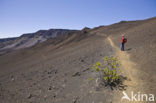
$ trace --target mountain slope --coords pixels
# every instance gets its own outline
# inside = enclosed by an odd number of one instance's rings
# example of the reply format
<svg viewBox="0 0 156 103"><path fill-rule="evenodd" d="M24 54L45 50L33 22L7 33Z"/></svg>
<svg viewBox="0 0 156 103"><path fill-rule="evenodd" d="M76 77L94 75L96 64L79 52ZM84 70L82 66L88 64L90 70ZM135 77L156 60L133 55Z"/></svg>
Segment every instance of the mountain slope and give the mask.
<svg viewBox="0 0 156 103"><path fill-rule="evenodd" d="M14 50L21 49L33 46L40 43L45 41L51 38L57 37L57 36L69 34L77 31L75 30L59 29L51 29L49 30L40 30L34 33L24 34L22 36L13 38L0 39L0 50L3 51L12 51Z"/></svg>
<svg viewBox="0 0 156 103"><path fill-rule="evenodd" d="M58 37L43 42L38 45L16 51L0 56L0 101L7 103L13 102L12 103L20 102L25 103L31 102L36 103L47 103L51 102L60 103L114 103L120 103L121 101L122 91L105 87L99 88L96 81L97 80L89 81L88 78L97 76L97 74L91 71L89 68L98 61L102 62L105 56L117 56L121 61L121 71L123 75L129 79L124 82L127 86L125 91L129 94L130 91L145 93L150 93L156 95L156 83L155 76L156 68L155 70L156 64L155 65L156 56L155 52L156 50L156 28L155 30L156 22L156 18L146 20L129 22L122 22L110 25L111 26L103 26L92 29L86 29L70 34L66 35L62 35ZM128 41L126 44L126 51L122 52L119 51L120 47L120 40L123 32L128 39Z"/></svg>

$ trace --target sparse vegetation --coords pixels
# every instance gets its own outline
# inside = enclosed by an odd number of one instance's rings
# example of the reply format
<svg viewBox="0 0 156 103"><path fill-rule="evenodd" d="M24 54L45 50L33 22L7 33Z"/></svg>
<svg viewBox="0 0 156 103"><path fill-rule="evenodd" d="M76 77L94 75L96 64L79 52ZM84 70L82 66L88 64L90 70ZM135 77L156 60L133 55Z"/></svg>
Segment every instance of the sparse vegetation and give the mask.
<svg viewBox="0 0 156 103"><path fill-rule="evenodd" d="M100 80L106 85L104 86L109 86L107 85L111 86L119 84L120 79L119 76L119 71L120 71L118 67L120 66L120 61L115 57L107 57L107 55L104 59L104 62L103 63L99 62L98 62L91 67L92 70L98 72Z"/></svg>

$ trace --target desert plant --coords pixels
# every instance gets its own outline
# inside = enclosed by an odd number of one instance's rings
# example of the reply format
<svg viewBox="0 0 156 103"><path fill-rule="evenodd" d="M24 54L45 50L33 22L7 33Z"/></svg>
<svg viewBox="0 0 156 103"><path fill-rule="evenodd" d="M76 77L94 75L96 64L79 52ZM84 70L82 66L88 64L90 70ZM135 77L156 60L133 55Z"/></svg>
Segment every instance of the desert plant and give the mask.
<svg viewBox="0 0 156 103"><path fill-rule="evenodd" d="M99 76L103 83L104 81L105 85L111 85L115 84L115 86L118 82L120 78L119 77L119 68L118 68L120 65L120 61L115 57L107 57L107 55L104 59L104 60L103 64L102 62L98 62L91 67L92 70L98 72Z"/></svg>

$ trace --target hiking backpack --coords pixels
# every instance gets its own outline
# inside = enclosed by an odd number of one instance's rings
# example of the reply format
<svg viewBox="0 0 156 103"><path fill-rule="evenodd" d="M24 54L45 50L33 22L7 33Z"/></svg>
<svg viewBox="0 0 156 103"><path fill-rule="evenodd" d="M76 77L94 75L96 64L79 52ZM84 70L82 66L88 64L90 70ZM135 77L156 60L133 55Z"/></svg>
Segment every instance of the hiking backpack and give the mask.
<svg viewBox="0 0 156 103"><path fill-rule="evenodd" d="M127 38L124 38L124 43L128 42L127 41Z"/></svg>

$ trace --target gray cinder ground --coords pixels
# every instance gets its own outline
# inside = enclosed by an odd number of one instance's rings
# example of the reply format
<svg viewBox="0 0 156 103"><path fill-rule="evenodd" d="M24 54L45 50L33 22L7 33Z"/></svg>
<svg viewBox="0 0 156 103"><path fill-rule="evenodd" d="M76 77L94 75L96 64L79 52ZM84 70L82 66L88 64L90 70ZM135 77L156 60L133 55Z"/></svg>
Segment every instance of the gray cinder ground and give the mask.
<svg viewBox="0 0 156 103"><path fill-rule="evenodd" d="M156 82L155 78L156 66L155 62L156 60L156 18L146 20L140 21L126 22L122 22L108 26L103 26L92 29L79 31L73 34L58 37L44 42L38 45L28 48L16 51L0 56L0 101L3 103L120 103L120 95L122 91L106 87L102 88L97 88L96 81L89 81L88 78L92 77L96 77L96 74L90 70L91 66L98 61L103 61L105 56L116 56L123 60L119 54L118 56L117 48L120 48L120 39L123 32L127 36L128 40L125 53L129 56L129 60L137 64L134 68L129 68L126 72L126 67L121 67L121 72L123 68L123 76L131 69L129 80L125 82L127 85L127 90L145 90L142 92L148 93L152 93L156 95ZM116 48L114 48L110 43L107 37L110 37ZM139 83L135 83L136 79Z"/></svg>

